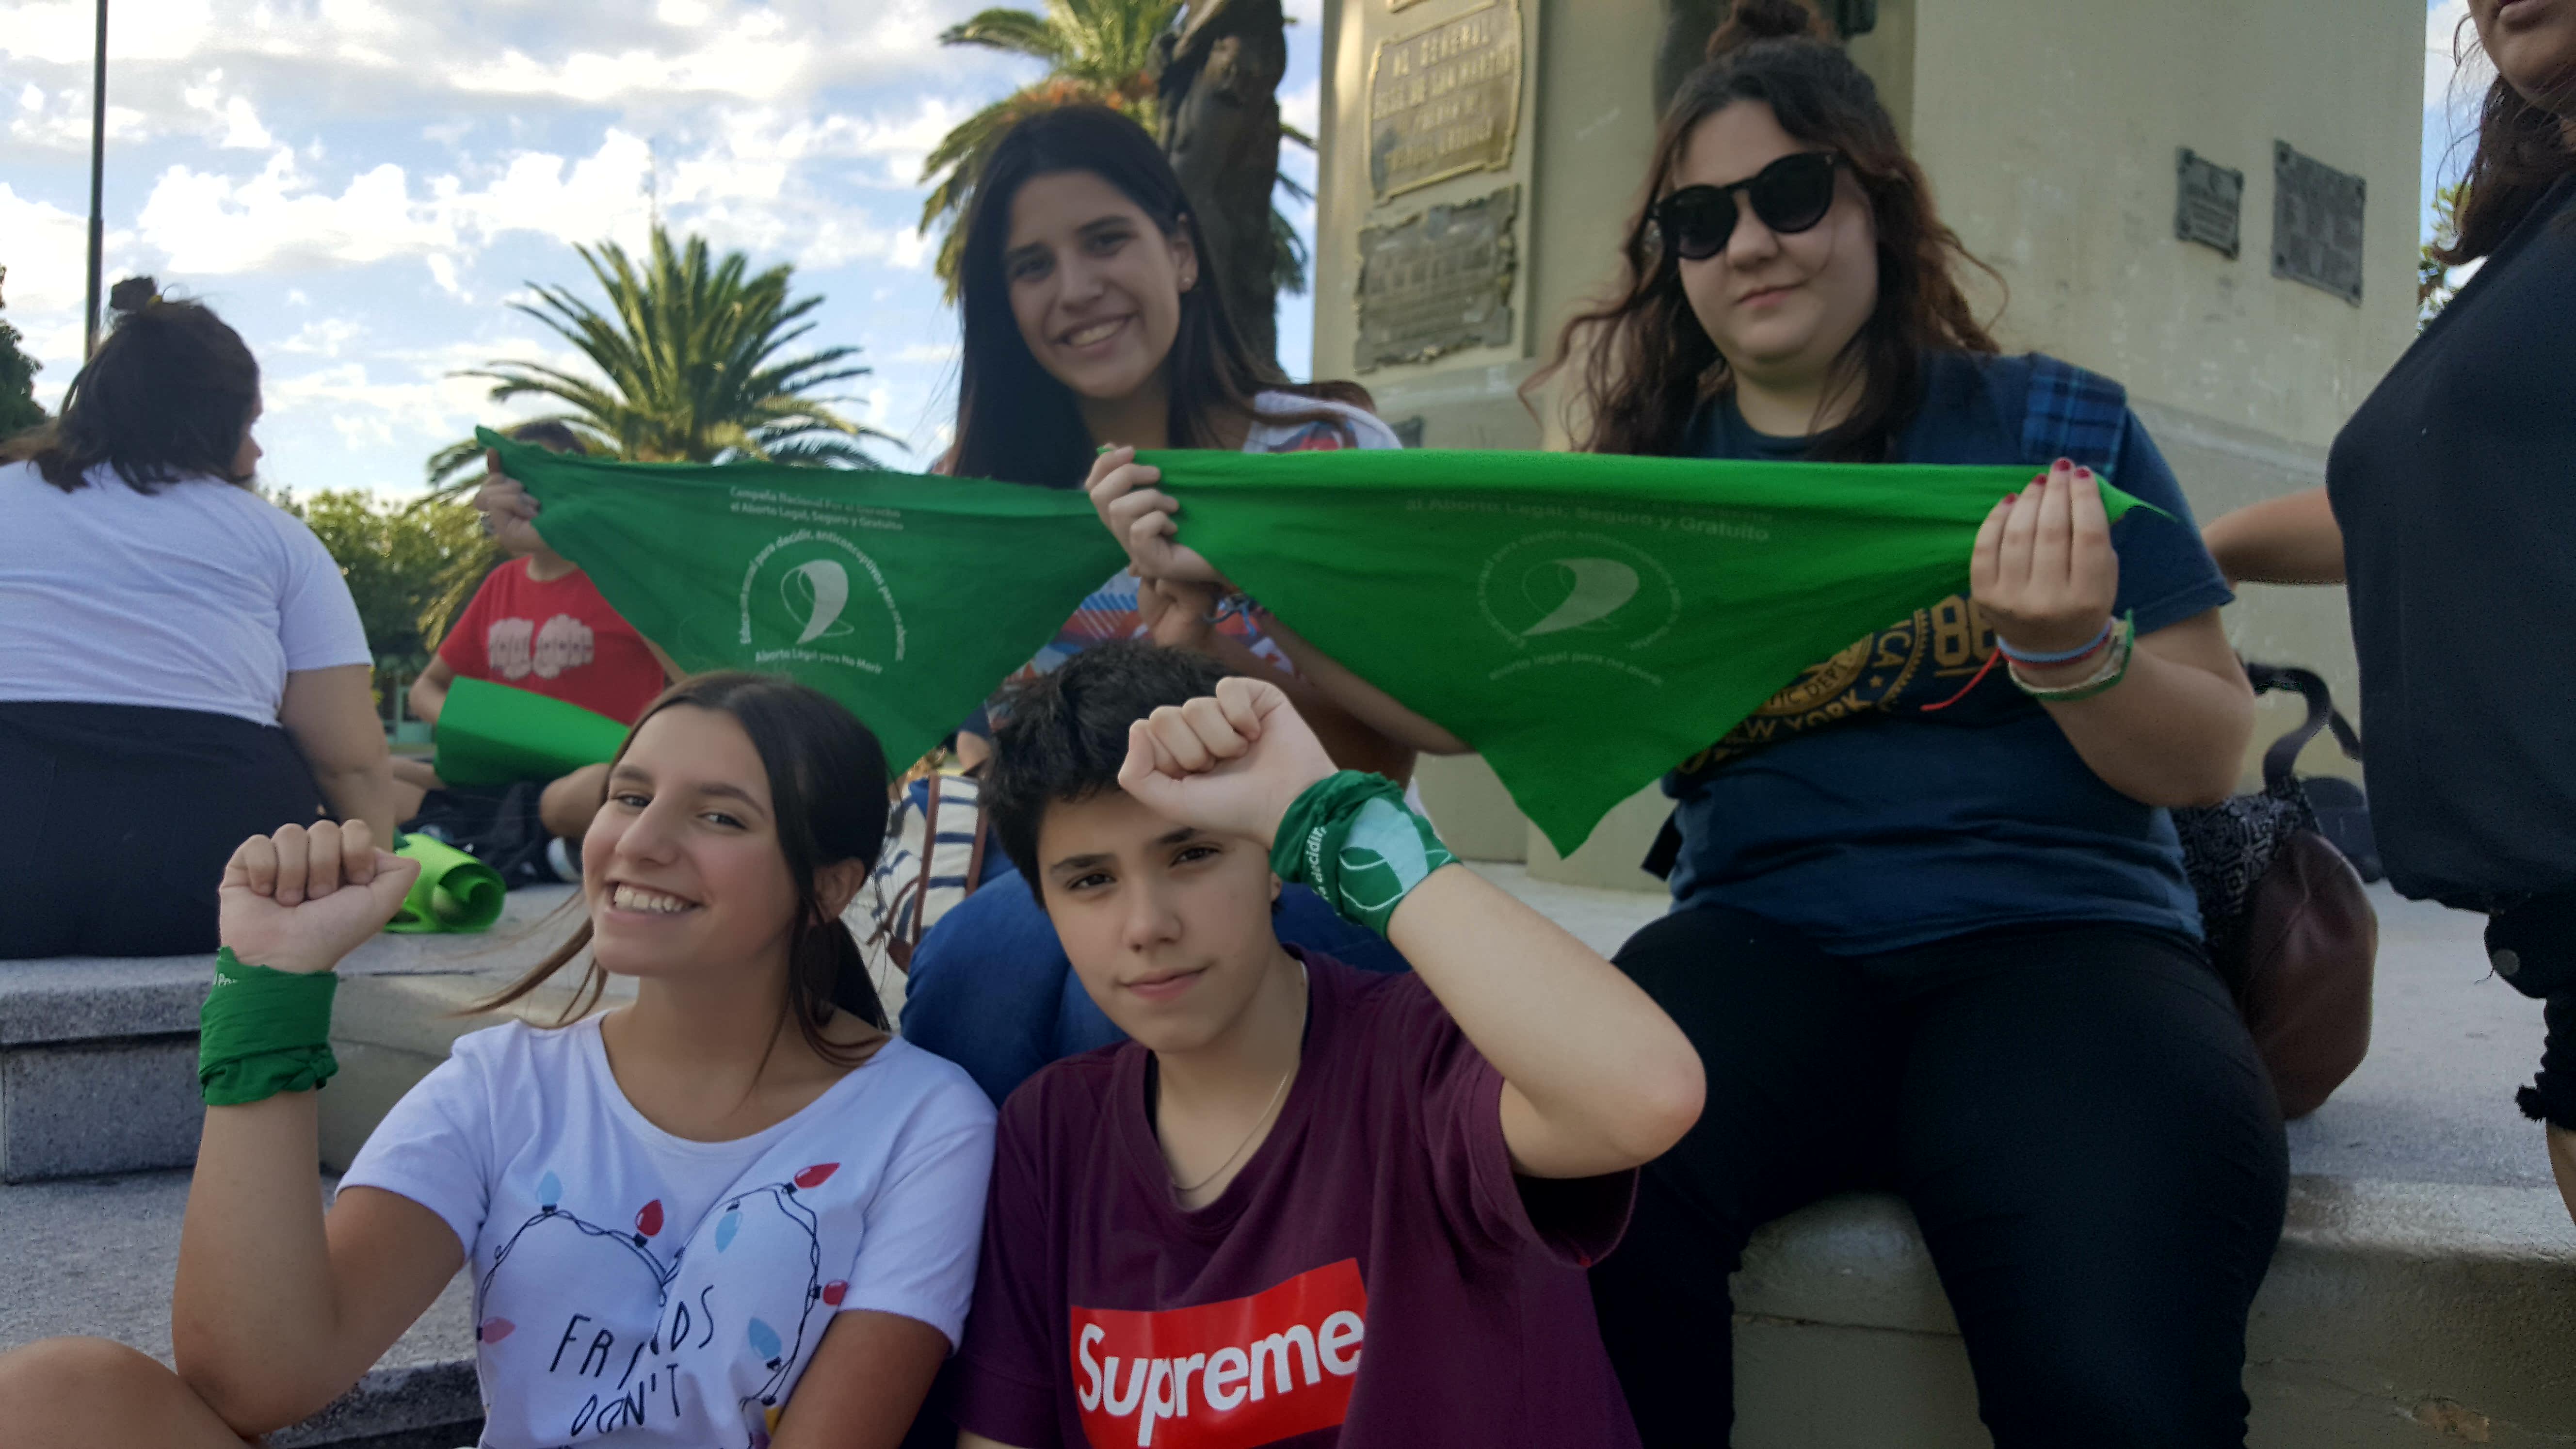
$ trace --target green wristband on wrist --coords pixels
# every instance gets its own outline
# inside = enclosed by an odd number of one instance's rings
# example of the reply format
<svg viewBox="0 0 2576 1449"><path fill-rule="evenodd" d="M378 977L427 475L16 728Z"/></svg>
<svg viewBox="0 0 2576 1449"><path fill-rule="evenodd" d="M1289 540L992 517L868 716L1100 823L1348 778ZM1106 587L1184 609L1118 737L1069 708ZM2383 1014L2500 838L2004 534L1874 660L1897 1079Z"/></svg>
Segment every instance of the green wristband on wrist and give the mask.
<svg viewBox="0 0 2576 1449"><path fill-rule="evenodd" d="M339 1069L329 1045L332 1004L338 979L335 972L291 973L241 962L228 946L218 951L216 974L201 1011L199 1076L204 1100L208 1106L245 1105L283 1093L317 1089Z"/></svg>
<svg viewBox="0 0 2576 1449"><path fill-rule="evenodd" d="M1404 805L1402 788L1382 776L1343 770L1308 787L1282 817L1271 856L1272 869L1284 880L1310 885L1343 917L1382 936L1401 901L1432 872L1455 861L1427 821Z"/></svg>

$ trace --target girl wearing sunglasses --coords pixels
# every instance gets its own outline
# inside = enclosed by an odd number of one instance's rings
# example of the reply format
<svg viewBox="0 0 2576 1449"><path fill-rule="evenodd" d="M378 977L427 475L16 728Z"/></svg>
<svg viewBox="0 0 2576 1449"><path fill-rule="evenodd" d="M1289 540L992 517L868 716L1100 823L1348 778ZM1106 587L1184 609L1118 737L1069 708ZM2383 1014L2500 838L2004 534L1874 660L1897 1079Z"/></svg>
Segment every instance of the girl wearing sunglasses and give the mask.
<svg viewBox="0 0 2576 1449"><path fill-rule="evenodd" d="M1971 594L1938 602L1813 666L1768 707L1670 776L1674 911L1630 940L1618 962L1693 1038L1708 1068L1708 1109L1679 1148L1649 1167L1627 1245L1593 1274L1603 1331L1648 1445L1721 1443L1709 1405L1729 1403L1729 1274L1754 1228L1833 1191L1892 1187L1912 1205L1957 1314L1995 1444L2187 1445L2242 1444L2244 1323L2282 1223L2287 1168L2282 1128L2254 1049L2207 957L2167 809L2229 793L2252 727L2251 696L2217 621L2229 591L2198 539L2179 488L2115 384L2044 357L2000 357L1955 276L1970 260L1942 222L1870 81L1793 0L1741 0L1665 119L1616 298L1572 322L1565 340L1584 446L1595 451L1708 457L2027 465L2029 486L1998 502L1973 546ZM2168 513L2106 524L2094 468Z"/></svg>

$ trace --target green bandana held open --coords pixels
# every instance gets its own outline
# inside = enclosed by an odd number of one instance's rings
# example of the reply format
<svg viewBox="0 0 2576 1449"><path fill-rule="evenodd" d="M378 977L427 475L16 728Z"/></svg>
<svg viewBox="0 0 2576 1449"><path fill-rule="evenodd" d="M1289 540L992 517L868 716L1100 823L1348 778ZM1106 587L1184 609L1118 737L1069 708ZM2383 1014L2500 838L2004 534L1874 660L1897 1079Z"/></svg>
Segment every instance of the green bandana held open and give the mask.
<svg viewBox="0 0 2576 1449"><path fill-rule="evenodd" d="M1344 918L1385 936L1390 918L1405 897L1431 873L1455 860L1427 822L1404 804L1402 788L1383 776L1344 770L1315 783L1300 794L1281 819L1271 855L1272 870L1285 881L1308 884Z"/></svg>
<svg viewBox="0 0 2576 1449"><path fill-rule="evenodd" d="M1185 450L1142 455L1181 504L1178 537L1314 646L1480 751L1559 852L1571 854L1609 810L1742 720L1804 669L1914 609L1966 589L1974 534L1998 499L2031 482L2031 468L1733 462L1527 452L1349 451L1267 455ZM2143 505L2105 485L2104 502L2113 519Z"/></svg>
<svg viewBox="0 0 2576 1449"><path fill-rule="evenodd" d="M877 471L742 465L628 464L557 454L478 429L478 439L543 506L538 528L548 545L582 568L614 609L686 670L744 669L787 674L845 703L877 734L896 769L923 755L1049 640L1086 595L1127 562L1082 492Z"/></svg>
<svg viewBox="0 0 2576 1449"><path fill-rule="evenodd" d="M335 972L292 973L241 963L228 946L218 951L215 977L201 1010L200 1079L203 1098L208 1106L245 1105L284 1093L317 1089L337 1073L338 1065L329 1045L331 1009L338 979Z"/></svg>

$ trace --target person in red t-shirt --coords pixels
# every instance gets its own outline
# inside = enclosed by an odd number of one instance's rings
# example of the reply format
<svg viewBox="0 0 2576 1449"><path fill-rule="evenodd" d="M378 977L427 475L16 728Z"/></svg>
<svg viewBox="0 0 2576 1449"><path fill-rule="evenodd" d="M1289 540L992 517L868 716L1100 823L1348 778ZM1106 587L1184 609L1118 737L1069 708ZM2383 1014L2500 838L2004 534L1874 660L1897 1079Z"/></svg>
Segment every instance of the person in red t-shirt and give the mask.
<svg viewBox="0 0 2576 1449"><path fill-rule="evenodd" d="M528 520L505 514L489 514L493 538L512 557L486 578L407 695L415 717L434 724L457 677L491 681L570 703L628 724L682 672L615 612L581 570L546 545ZM583 768L546 785L538 809L545 831L558 840L579 841L602 802L607 765ZM559 423L532 423L513 430L511 436L558 452L585 453L578 436ZM442 788L433 771L418 762L407 762L397 773L418 791ZM404 800L404 819L420 806L416 794ZM500 478L497 459L487 454L487 470Z"/></svg>
<svg viewBox="0 0 2576 1449"><path fill-rule="evenodd" d="M985 790L994 830L1039 894L1083 988L1132 1040L1052 1064L1003 1107L981 1265L954 1387L961 1449L1132 1444L1170 1449L1247 1449L1251 1446L1636 1446L1638 1439L1596 1327L1584 1269L1616 1246L1635 1193L1635 1168L1670 1148L1697 1119L1704 1089L1700 1061L1674 1023L1605 959L1451 858L1384 777L1340 772L1275 683L1231 676L1203 656L1137 642L1091 648L1015 694ZM1386 933L1416 972L1376 977L1280 944L1271 926L1277 867L1313 885L1348 918Z"/></svg>

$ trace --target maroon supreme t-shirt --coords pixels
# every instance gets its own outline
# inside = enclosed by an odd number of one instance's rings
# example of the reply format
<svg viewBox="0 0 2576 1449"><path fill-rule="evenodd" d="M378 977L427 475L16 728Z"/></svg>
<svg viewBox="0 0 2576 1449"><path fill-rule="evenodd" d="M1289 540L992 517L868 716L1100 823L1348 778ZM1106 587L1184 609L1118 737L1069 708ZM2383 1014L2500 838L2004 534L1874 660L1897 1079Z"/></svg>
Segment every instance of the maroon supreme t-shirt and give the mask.
<svg viewBox="0 0 2576 1449"><path fill-rule="evenodd" d="M1311 1010L1301 1069L1271 1134L1217 1201L1194 1211L1178 1207L1146 1110L1149 1052L1132 1041L1054 1064L1014 1093L1002 1110L981 1267L959 1363L956 1409L960 1427L1019 1449L1246 1449L1267 1445L1400 1449L1439 1444L1622 1449L1639 1442L1597 1331L1584 1268L1617 1244L1635 1193L1634 1172L1575 1182L1516 1178L1498 1119L1502 1080L1417 977L1367 975L1310 952Z"/></svg>

